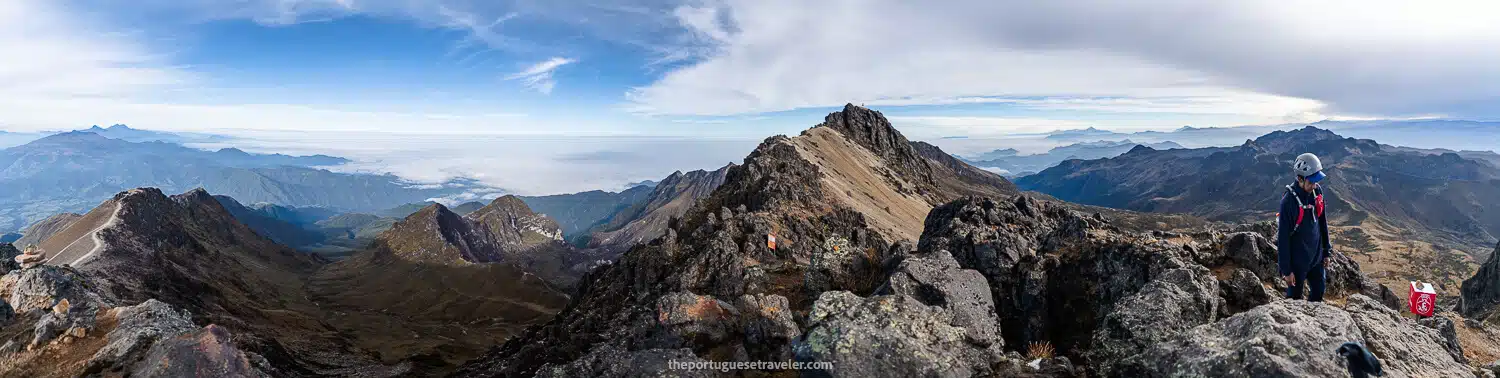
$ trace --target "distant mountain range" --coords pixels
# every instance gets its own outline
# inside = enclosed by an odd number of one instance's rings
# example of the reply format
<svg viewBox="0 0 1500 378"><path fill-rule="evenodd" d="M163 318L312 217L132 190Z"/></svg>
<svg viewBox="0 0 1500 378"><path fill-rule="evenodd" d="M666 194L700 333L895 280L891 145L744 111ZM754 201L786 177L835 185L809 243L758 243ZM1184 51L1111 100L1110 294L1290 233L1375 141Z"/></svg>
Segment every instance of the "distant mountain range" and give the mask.
<svg viewBox="0 0 1500 378"><path fill-rule="evenodd" d="M998 171L1007 177L1020 176L1035 173L1068 159L1082 159L1087 160L1112 157L1125 153L1139 144L1157 149L1185 148L1174 142L1168 141L1152 143L1137 143L1127 139L1119 141L1108 141L1082 142L1053 148L1046 153L1030 155L1018 155L1015 149L998 149L962 160L975 166Z"/></svg>
<svg viewBox="0 0 1500 378"><path fill-rule="evenodd" d="M374 211L398 205L462 192L470 184L461 182L435 189L415 187L394 176L338 173L318 168L345 163L345 159L323 155L301 156L251 154L234 148L206 151L160 141L138 142L110 138L91 132L78 131L52 135L0 151L0 207L0 231L17 230L58 213L84 211L117 192L140 186L156 186L173 192L202 187L247 203L265 203L301 207L322 207L344 211ZM102 130L107 134L146 138L154 134L117 126Z"/></svg>

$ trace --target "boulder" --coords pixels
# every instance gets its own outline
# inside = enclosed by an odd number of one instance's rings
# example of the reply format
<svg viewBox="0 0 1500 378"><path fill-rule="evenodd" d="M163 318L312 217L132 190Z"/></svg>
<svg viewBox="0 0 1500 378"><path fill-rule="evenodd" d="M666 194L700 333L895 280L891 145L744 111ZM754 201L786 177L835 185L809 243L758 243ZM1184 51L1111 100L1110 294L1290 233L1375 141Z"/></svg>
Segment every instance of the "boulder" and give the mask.
<svg viewBox="0 0 1500 378"><path fill-rule="evenodd" d="M92 373L107 371L119 371L142 359L152 344L161 339L172 337L195 330L190 314L154 299L149 299L141 304L113 309L117 322L117 326L105 336L107 344L96 352L86 363L86 371Z"/></svg>
<svg viewBox="0 0 1500 378"><path fill-rule="evenodd" d="M1217 282L1205 268L1195 265L1189 268L1168 271L1146 285L1137 293L1117 303L1113 311L1107 314L1095 332L1091 360L1101 367L1100 372L1102 376L1111 376L1111 362L1136 354L1150 346L1158 344L1190 328L1212 322L1216 319L1223 302Z"/></svg>
<svg viewBox="0 0 1500 378"><path fill-rule="evenodd" d="M787 299L779 295L754 294L741 296L735 304L740 313L744 339L744 345L750 360L761 361L785 361L791 358L791 342L800 336L801 332L793 318L793 311Z"/></svg>
<svg viewBox="0 0 1500 378"><path fill-rule="evenodd" d="M68 300L73 307L88 306L98 302L98 296L88 291L84 277L70 268L50 266L44 266L34 269L25 269L14 273L14 281L9 283L9 302L16 312L22 313L37 310L49 311L63 300ZM12 276L7 274L7 279Z"/></svg>
<svg viewBox="0 0 1500 378"><path fill-rule="evenodd" d="M33 337L27 347L28 351L43 347L62 335L65 330L71 327L71 323L65 318L56 314L48 312L43 314L33 328Z"/></svg>
<svg viewBox="0 0 1500 378"><path fill-rule="evenodd" d="M981 345L969 342L966 329L954 325L953 315L941 308L927 305L907 295L884 295L862 298L846 291L824 292L815 303L809 315L810 328L794 348L797 360L805 362L830 362L837 368L823 373L835 377L911 376L971 376L988 373L993 366L1004 359L1003 353L996 343Z"/></svg>
<svg viewBox="0 0 1500 378"><path fill-rule="evenodd" d="M1269 303L1275 298L1280 298L1279 294L1267 289L1255 273L1248 269L1242 268L1235 268L1226 279L1219 281L1220 297L1224 301L1224 305L1220 307L1220 317L1226 317L1246 311L1255 307Z"/></svg>
<svg viewBox="0 0 1500 378"><path fill-rule="evenodd" d="M1346 368L1335 352L1343 343L1362 340L1361 331L1349 314L1327 304L1302 301L1276 301L1238 314L1221 321L1199 326L1177 335L1170 340L1147 347L1142 353L1131 357L1115 366L1115 376L1179 377L1335 377L1348 375Z"/></svg>
<svg viewBox="0 0 1500 378"><path fill-rule="evenodd" d="M625 351L621 346L614 344L601 344L582 357L563 365L545 365L537 370L537 377L589 377L612 378L647 377L715 377L718 371L703 369L695 369L694 364L700 364L708 361L696 357L690 349L652 349L636 351Z"/></svg>
<svg viewBox="0 0 1500 378"><path fill-rule="evenodd" d="M676 292L659 297L656 303L657 321L648 345L653 348L677 348L686 347L702 350L723 344L739 331L737 325L740 315L735 306L711 296L698 295L687 292Z"/></svg>
<svg viewBox="0 0 1500 378"><path fill-rule="evenodd" d="M927 305L940 307L950 312L953 319L953 325L964 328L969 341L981 345L995 343L1003 347L993 298L985 279L978 271L961 268L953 256L946 251L938 251L922 257L905 259L892 274L885 288L880 291L884 294L893 294L909 296Z"/></svg>
<svg viewBox="0 0 1500 378"><path fill-rule="evenodd" d="M1497 244L1496 248L1481 266L1474 276L1463 281L1461 288L1461 297L1460 312L1465 318L1478 319L1486 318L1500 301L1500 244Z"/></svg>
<svg viewBox="0 0 1500 378"><path fill-rule="evenodd" d="M1272 241L1257 232L1240 232L1229 235L1224 243L1224 249L1225 257L1232 263L1240 268L1247 269L1257 277L1273 281L1281 281L1274 278L1279 277L1278 257L1276 248ZM1205 265L1215 265L1206 261ZM1280 287L1285 288L1284 281Z"/></svg>
<svg viewBox="0 0 1500 378"><path fill-rule="evenodd" d="M1346 309L1364 336L1366 348L1380 358L1387 373L1398 372L1411 376L1473 377L1472 371L1466 364L1462 351L1455 344L1452 348L1438 330L1417 325L1416 321L1402 317L1399 313L1370 298L1360 295L1350 296Z"/></svg>
<svg viewBox="0 0 1500 378"><path fill-rule="evenodd" d="M245 354L234 345L228 329L215 325L209 325L196 331L156 342L147 352L145 358L132 369L131 376L152 377L174 377L197 376L230 377L265 377L266 375L252 367Z"/></svg>

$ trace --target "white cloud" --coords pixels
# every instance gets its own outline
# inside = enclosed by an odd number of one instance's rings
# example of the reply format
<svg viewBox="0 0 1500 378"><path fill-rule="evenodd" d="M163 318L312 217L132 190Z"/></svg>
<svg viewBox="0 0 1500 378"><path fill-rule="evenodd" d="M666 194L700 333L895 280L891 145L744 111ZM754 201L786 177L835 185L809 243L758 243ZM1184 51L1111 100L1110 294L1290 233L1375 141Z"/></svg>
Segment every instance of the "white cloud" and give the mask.
<svg viewBox="0 0 1500 378"><path fill-rule="evenodd" d="M514 73L506 76L505 80L519 80L527 87L544 94L550 94L556 83L553 78L553 74L559 67L576 62L576 60L563 57L554 57L545 61L537 63L520 72Z"/></svg>
<svg viewBox="0 0 1500 378"><path fill-rule="evenodd" d="M152 54L128 34L108 33L92 28L94 20L73 16L56 2L45 0L9 0L0 3L0 46L4 49L6 58L0 60L0 97L8 102L29 99L66 100L76 98L97 98L129 96L147 91L178 86L192 81L192 75L164 62L164 57Z"/></svg>
<svg viewBox="0 0 1500 378"><path fill-rule="evenodd" d="M842 105L846 102L952 103L967 98L1054 99L1041 101L1018 101L1019 105L1052 109L1167 110L1185 107L1199 113L1224 113L1274 118L1319 114L1405 115L1410 114L1499 115L1493 94L1500 91L1500 23L1493 22L1500 4L1483 1L1335 1L1307 4L1251 0L1227 2L1160 0L1139 2L958 0L911 2L892 0L723 0L685 6L675 13L681 24L714 43L712 53L626 94L631 110L646 114L723 115ZM1098 98L1139 101L1147 104L1104 104Z"/></svg>

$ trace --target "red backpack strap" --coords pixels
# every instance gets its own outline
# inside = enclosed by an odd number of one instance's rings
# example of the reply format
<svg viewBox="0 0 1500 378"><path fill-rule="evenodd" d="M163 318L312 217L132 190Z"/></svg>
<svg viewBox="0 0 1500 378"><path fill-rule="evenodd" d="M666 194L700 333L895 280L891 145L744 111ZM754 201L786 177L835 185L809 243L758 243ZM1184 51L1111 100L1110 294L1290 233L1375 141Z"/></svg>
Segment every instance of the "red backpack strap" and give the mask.
<svg viewBox="0 0 1500 378"><path fill-rule="evenodd" d="M1315 202L1316 215L1321 218L1323 217L1325 205L1323 196L1320 192L1316 197Z"/></svg>

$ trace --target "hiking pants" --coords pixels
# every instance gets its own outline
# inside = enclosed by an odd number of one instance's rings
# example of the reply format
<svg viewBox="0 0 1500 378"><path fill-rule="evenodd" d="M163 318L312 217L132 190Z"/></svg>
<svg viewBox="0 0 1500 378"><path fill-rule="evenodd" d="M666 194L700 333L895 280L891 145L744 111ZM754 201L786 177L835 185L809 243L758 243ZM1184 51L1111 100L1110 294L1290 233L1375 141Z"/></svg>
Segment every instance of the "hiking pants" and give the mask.
<svg viewBox="0 0 1500 378"><path fill-rule="evenodd" d="M1326 288L1326 272L1324 260L1320 260L1314 264L1308 272L1302 273L1294 273L1296 284L1287 289L1287 297L1290 299L1302 299L1305 288L1310 290L1307 300L1311 302L1321 302Z"/></svg>

